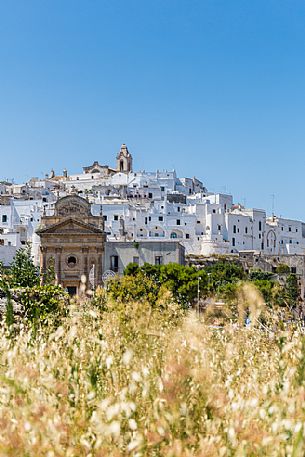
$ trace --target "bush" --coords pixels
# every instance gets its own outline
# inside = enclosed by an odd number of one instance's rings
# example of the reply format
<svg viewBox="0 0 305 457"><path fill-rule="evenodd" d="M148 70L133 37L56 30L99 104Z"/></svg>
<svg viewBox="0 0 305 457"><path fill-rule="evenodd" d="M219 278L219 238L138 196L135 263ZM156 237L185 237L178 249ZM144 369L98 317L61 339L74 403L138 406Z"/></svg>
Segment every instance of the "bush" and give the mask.
<svg viewBox="0 0 305 457"><path fill-rule="evenodd" d="M17 294L18 296L18 300L23 307L25 316L28 320L36 325L46 323L51 316L55 323L58 319L66 315L68 310L69 298L68 294L60 286L48 285L43 286L37 286L20 290Z"/></svg>

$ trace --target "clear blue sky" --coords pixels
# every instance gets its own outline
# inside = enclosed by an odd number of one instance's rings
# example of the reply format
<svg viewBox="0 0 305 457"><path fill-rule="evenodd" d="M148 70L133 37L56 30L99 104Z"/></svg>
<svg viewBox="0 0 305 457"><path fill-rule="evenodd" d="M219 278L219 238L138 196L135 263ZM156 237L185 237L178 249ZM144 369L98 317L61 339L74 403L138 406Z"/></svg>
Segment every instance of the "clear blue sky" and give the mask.
<svg viewBox="0 0 305 457"><path fill-rule="evenodd" d="M66 0L0 0L0 178L14 178L18 181L34 176L42 176L53 167L60 173L65 166L72 173L95 160L112 165L121 143L125 142L133 154L135 169L176 169L180 176L199 176L211 191L227 191L233 193L235 200L250 206L266 208L270 213L274 193L276 214L305 220L305 209L303 202L305 191L305 6L304 0Z"/></svg>

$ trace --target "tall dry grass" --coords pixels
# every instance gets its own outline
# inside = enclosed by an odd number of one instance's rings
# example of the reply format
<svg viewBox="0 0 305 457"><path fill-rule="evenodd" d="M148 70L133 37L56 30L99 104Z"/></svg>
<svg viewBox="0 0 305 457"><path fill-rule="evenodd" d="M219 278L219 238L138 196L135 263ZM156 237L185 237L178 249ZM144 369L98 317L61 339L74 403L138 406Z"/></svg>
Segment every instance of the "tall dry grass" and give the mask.
<svg viewBox="0 0 305 457"><path fill-rule="evenodd" d="M269 316L263 327L253 319L249 328L228 319L223 329L215 328L201 318L199 321L194 313L183 314L168 295L154 309L147 304L104 304L103 311L89 303L71 305L70 315L57 330L43 329L34 336L25 325L12 340L4 327L0 332L0 456L151 456L305 456L305 340L299 326L283 329ZM257 301L259 310L254 307L251 312L256 319L263 306L259 298L244 290L239 297L248 307Z"/></svg>

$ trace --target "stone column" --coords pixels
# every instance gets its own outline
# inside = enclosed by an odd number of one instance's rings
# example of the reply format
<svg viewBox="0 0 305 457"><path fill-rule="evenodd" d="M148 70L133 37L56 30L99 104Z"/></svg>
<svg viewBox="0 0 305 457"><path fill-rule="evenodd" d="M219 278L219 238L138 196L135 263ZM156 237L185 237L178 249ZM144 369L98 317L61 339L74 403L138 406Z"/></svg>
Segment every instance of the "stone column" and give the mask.
<svg viewBox="0 0 305 457"><path fill-rule="evenodd" d="M62 249L63 248L59 247L55 249L55 281L57 285L61 284L62 283L61 264L61 257Z"/></svg>
<svg viewBox="0 0 305 457"><path fill-rule="evenodd" d="M40 249L40 268L41 280L41 284L45 283L44 282L44 277L46 273L47 266L46 257L46 248L45 248L41 246Z"/></svg>
<svg viewBox="0 0 305 457"><path fill-rule="evenodd" d="M87 248L82 248L83 262L83 274L85 275L86 279L86 285L88 288L88 281L89 283L88 277L89 279L89 273L88 268L89 270L88 261L88 253L89 249Z"/></svg>
<svg viewBox="0 0 305 457"><path fill-rule="evenodd" d="M101 285L102 283L102 269L103 255L100 251L97 256L96 273L96 285Z"/></svg>

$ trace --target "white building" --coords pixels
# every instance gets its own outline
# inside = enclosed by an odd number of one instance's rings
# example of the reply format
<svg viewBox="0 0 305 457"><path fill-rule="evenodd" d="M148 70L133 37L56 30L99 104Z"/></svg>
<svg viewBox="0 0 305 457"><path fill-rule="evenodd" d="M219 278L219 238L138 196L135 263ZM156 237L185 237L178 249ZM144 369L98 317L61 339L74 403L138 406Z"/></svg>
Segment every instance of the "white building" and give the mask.
<svg viewBox="0 0 305 457"><path fill-rule="evenodd" d="M103 213L108 241L146 241L159 239L163 241L176 240L182 243L187 254L207 255L237 253L241 251L252 250L269 254L305 254L305 223L276 217L266 217L266 211L259 209L247 209L240 205L234 205L232 195L208 192L202 182L196 178L178 177L175 171L159 170L155 172L132 171L132 156L123 144L116 158L116 167L112 168L106 165L100 165L97 161L83 169L82 173L70 175L66 169L57 177L53 171L43 179L33 178L25 184L0 183L0 258L5 249L12 248L16 249L28 242L32 243L33 255L38 262L39 240L35 232L39 225L42 212L49 212L57 199L74 192L90 201L93 215Z"/></svg>

